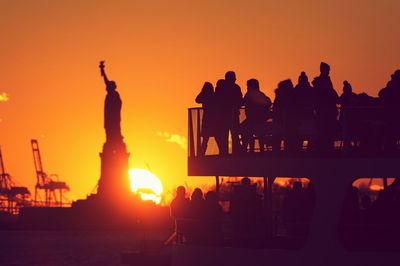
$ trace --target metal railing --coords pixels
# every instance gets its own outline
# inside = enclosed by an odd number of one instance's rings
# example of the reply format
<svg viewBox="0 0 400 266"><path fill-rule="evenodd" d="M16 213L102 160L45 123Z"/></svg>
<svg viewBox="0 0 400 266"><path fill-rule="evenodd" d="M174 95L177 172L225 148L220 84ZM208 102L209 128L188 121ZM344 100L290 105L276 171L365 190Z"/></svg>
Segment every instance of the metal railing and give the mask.
<svg viewBox="0 0 400 266"><path fill-rule="evenodd" d="M364 154L364 155L373 154L400 155L400 118L387 117L385 109L378 107L365 107L341 108L338 106L336 123L338 128L334 134L332 150L335 155ZM296 151L307 152L316 152L316 145L318 136L321 135L318 128L318 119L315 111L311 119L304 120L295 126L289 129L284 125L277 126L271 118L265 122L266 129L262 137L252 133L252 140L255 144L254 149L250 152L259 153L262 151L265 153L277 152L282 153L289 153L288 144L289 140L289 136L297 136L301 143ZM205 139L202 135L204 109L197 107L188 109L188 157L194 157L214 155L219 155L218 145L214 136L210 136L206 149L202 151L202 145ZM241 107L239 117L240 124L244 121L246 117L244 108ZM228 144L229 148L228 154L232 154L232 140L229 134ZM260 137L265 138L265 147L260 148ZM243 148L241 155L245 154L249 152L249 148ZM274 141L279 143L277 148L273 148ZM219 125L217 121L214 126L218 129ZM390 121L395 119L399 120L397 121Z"/></svg>

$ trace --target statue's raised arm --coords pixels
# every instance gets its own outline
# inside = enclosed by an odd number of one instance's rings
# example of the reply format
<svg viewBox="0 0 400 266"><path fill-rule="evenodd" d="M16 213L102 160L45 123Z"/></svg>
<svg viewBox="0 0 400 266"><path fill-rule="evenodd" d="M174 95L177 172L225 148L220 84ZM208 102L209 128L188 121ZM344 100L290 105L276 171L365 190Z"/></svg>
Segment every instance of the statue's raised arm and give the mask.
<svg viewBox="0 0 400 266"><path fill-rule="evenodd" d="M101 75L104 79L105 85L108 86L109 82L109 81L106 74L104 68L105 70L105 67L104 62L106 61L100 61L99 67L100 69Z"/></svg>

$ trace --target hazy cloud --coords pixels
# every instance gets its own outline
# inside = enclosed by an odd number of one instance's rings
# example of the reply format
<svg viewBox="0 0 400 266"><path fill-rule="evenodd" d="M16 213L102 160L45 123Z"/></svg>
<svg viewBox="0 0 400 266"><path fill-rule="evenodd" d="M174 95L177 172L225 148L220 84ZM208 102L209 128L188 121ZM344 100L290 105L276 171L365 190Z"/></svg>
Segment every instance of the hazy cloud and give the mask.
<svg viewBox="0 0 400 266"><path fill-rule="evenodd" d="M166 142L173 143L177 144L179 147L185 150L187 149L187 141L186 137L180 135L167 132L162 132L158 131L156 134L161 137L165 139Z"/></svg>
<svg viewBox="0 0 400 266"><path fill-rule="evenodd" d="M9 101L9 95L7 93L3 92L1 93L0 94L0 102L5 102Z"/></svg>

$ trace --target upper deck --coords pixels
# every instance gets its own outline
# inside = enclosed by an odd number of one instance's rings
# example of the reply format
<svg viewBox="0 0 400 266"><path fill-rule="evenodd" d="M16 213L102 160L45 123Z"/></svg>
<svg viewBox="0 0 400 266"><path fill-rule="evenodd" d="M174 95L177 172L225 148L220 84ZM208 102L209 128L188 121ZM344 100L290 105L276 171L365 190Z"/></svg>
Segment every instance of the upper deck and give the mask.
<svg viewBox="0 0 400 266"><path fill-rule="evenodd" d="M321 152L312 148L310 143L316 134L315 122L309 120L297 133L302 136L303 141L300 149L293 152L287 152L282 141L279 150L272 150L272 141L277 136L272 133L279 131L272 129L265 132L266 150L260 153L259 141L255 138L255 147L254 152L242 152L238 154L232 154L231 142L229 138L229 153L221 156L214 138L210 138L206 152L202 155L200 149L202 141L201 133L203 110L199 108L189 108L188 113L188 174L192 176L239 176L282 177L311 177L327 173L343 176L356 177L397 177L399 172L400 156L399 141L400 137L396 137L396 143L393 149L389 150L381 145L385 125L379 115L381 110L377 108L367 110L360 108L357 112L369 112L368 119L364 120L358 136L350 133L345 123L337 121L340 127L335 137L334 148L328 152ZM245 120L244 109L240 109L240 121ZM279 138L285 138L285 133L280 132ZM345 112L338 107L338 113ZM269 127L273 127L271 121Z"/></svg>

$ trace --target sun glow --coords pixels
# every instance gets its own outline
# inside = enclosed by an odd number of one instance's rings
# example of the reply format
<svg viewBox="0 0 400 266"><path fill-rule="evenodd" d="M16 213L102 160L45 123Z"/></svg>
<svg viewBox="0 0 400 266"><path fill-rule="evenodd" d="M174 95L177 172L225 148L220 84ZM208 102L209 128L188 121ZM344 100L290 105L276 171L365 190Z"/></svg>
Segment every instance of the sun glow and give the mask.
<svg viewBox="0 0 400 266"><path fill-rule="evenodd" d="M131 188L133 192L139 194L142 200L147 201L152 201L158 205L161 201L161 195L163 191L163 187L161 182L159 178L155 175L149 171L144 169L135 168L129 170L129 175Z"/></svg>

